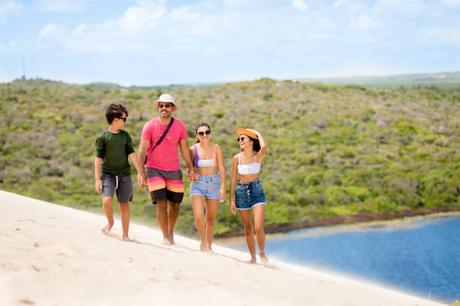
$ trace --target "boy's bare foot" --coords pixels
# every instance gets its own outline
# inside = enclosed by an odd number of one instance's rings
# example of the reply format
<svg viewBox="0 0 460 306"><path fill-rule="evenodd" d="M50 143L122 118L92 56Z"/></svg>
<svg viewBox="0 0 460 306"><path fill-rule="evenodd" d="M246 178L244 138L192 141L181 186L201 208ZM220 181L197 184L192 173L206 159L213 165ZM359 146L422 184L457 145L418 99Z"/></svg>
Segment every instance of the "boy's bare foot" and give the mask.
<svg viewBox="0 0 460 306"><path fill-rule="evenodd" d="M112 223L108 222L105 227L101 229L101 232L106 235L108 234L113 226L113 224L115 223L111 222Z"/></svg>
<svg viewBox="0 0 460 306"><path fill-rule="evenodd" d="M261 264L267 264L269 261L265 254L265 252L260 252L259 255L261 260Z"/></svg>

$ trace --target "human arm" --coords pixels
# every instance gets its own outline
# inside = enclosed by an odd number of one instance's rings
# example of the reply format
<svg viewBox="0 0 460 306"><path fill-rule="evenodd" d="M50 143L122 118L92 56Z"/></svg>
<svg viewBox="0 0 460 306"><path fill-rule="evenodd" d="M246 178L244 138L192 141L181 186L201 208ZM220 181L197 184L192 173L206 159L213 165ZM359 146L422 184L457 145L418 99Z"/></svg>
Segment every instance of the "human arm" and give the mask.
<svg viewBox="0 0 460 306"><path fill-rule="evenodd" d="M143 165L145 161L147 153L147 150L149 145L149 141L141 138L140 144L139 145L139 149L137 155L137 159L140 167L141 166L142 167L142 171L138 172L138 176L140 172L141 173L143 177L143 185L141 186L145 186L146 178L145 180L145 175L143 167Z"/></svg>
<svg viewBox="0 0 460 306"><path fill-rule="evenodd" d="M179 146L181 153L182 156L186 164L189 179L192 180L193 180L195 175L195 171L193 165L191 161L191 156L190 151L187 144L187 140L185 139L180 139L179 142Z"/></svg>
<svg viewBox="0 0 460 306"><path fill-rule="evenodd" d="M144 174L144 170L140 163L137 155L133 151L128 157L128 158L135 167L137 172L137 182L140 187L144 186L145 182Z"/></svg>
<svg viewBox="0 0 460 306"><path fill-rule="evenodd" d="M102 158L98 157L95 157L94 163L94 167L95 185L95 189L97 193L101 193L102 189L101 171L102 165Z"/></svg>
<svg viewBox="0 0 460 306"><path fill-rule="evenodd" d="M260 149L257 153L255 157L256 157L256 161L260 163L263 159L266 153L267 149L267 144L261 134L261 133L253 129L248 129L251 131L255 133L258 137L258 138L260 145Z"/></svg>
<svg viewBox="0 0 460 306"><path fill-rule="evenodd" d="M220 201L224 201L225 200L226 192L226 173L224 161L224 158L222 150L220 146L216 144L217 163L220 175L221 186L220 187Z"/></svg>
<svg viewBox="0 0 460 306"><path fill-rule="evenodd" d="M236 213L235 194L237 179L237 166L238 164L237 155L235 155L232 161L232 168L230 180L230 211L234 214Z"/></svg>

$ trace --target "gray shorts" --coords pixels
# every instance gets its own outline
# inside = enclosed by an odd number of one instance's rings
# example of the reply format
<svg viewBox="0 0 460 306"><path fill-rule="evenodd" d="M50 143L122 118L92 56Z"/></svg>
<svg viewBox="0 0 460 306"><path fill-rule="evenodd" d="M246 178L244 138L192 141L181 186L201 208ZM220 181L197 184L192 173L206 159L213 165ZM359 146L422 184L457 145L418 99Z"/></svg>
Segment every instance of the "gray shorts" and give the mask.
<svg viewBox="0 0 460 306"><path fill-rule="evenodd" d="M133 196L133 185L130 176L115 176L108 174L101 174L102 186L102 195L105 197L113 197L114 192L116 191L118 201L121 203L127 203L132 200Z"/></svg>

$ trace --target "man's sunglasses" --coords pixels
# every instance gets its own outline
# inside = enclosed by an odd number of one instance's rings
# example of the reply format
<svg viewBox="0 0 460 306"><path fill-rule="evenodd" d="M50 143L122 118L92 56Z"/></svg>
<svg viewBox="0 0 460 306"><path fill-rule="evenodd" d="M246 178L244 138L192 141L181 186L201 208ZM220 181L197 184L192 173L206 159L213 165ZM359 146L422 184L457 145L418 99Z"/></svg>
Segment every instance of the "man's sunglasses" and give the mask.
<svg viewBox="0 0 460 306"><path fill-rule="evenodd" d="M165 104L158 104L158 106L160 109L163 108L171 108L172 106L172 104L171 103L167 103Z"/></svg>
<svg viewBox="0 0 460 306"><path fill-rule="evenodd" d="M210 135L211 134L211 130L205 130L207 131L202 131L198 132L199 137L200 136L204 136L206 133L206 135Z"/></svg>

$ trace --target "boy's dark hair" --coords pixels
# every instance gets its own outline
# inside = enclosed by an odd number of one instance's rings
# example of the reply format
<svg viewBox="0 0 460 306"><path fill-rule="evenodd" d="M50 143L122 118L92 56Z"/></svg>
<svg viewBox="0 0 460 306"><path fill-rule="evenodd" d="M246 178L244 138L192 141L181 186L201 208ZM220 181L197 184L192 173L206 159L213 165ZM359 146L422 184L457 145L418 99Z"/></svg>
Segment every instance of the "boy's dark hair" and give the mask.
<svg viewBox="0 0 460 306"><path fill-rule="evenodd" d="M106 116L106 117L108 124L111 124L115 118L121 119L123 116L124 113L128 118L128 113L126 108L121 104L111 104L107 107Z"/></svg>

